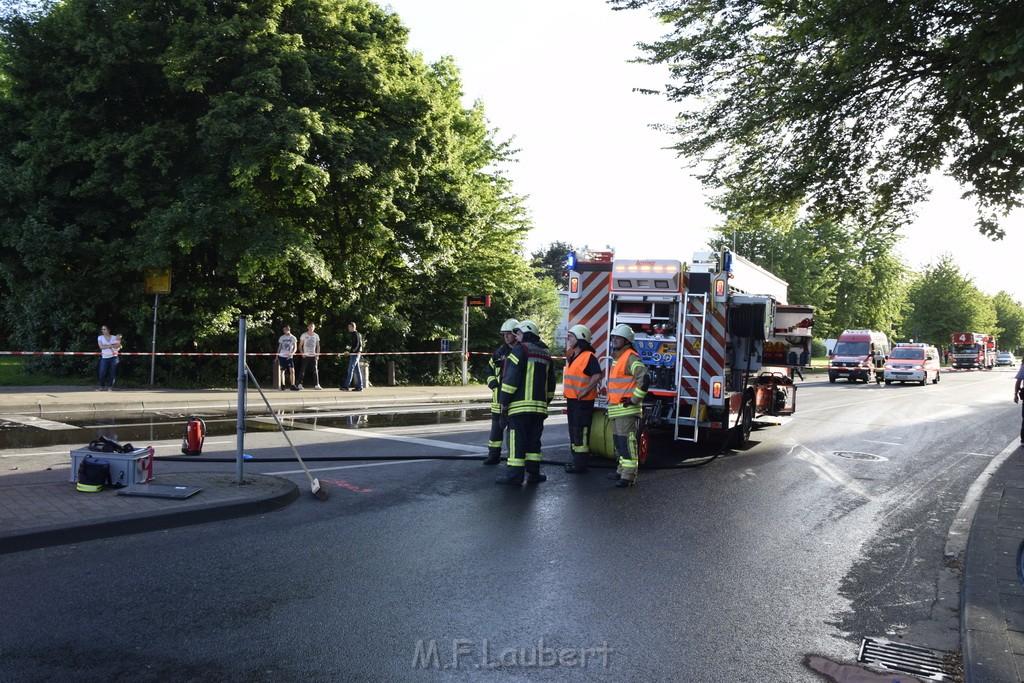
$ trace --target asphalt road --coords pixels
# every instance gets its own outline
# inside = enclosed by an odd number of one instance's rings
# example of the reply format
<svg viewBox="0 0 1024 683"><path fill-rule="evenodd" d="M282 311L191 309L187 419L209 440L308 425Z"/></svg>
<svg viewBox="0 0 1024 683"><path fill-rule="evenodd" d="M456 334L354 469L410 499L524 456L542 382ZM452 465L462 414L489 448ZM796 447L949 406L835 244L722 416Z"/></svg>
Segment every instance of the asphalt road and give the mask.
<svg viewBox="0 0 1024 683"><path fill-rule="evenodd" d="M809 654L853 664L862 636L880 637L944 651L958 650L958 569L945 558L948 545L964 541L958 521L972 484L997 454L1017 438L1019 409L1005 399L1013 370L945 375L937 386L805 383L798 392L798 414L786 424L755 430L752 445L700 468L643 471L635 489L613 489L599 470L577 478L548 467L549 481L536 487L509 488L492 485L496 471L466 457L483 454L487 424L479 421L351 429L369 418L295 420L289 433L304 457L394 457L407 460L312 462L333 493L325 503L308 496L271 515L0 556L0 582L5 587L0 652L0 680L476 680L482 678L555 680L821 681L803 662ZM258 460L290 454L281 434L249 431L245 450L257 458L245 467L306 480L293 464ZM564 417L552 416L545 430L545 457L562 461L569 455ZM233 456L233 437L208 439L204 457ZM60 449L41 448L21 458L27 476ZM157 455L174 452L177 442L158 442Z"/></svg>

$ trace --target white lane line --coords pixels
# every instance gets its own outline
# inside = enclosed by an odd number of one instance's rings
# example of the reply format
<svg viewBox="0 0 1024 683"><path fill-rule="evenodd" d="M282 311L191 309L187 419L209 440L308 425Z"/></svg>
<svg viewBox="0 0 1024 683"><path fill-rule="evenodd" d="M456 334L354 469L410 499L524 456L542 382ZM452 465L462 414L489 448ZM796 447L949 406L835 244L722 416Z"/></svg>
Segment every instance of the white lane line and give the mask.
<svg viewBox="0 0 1024 683"><path fill-rule="evenodd" d="M11 422L50 431L63 430L75 430L80 428L74 425L53 421L38 417L32 416L12 414L4 414L0 416L0 420Z"/></svg>
<svg viewBox="0 0 1024 683"><path fill-rule="evenodd" d="M889 442L885 441L869 440L864 441L868 443L873 443L885 445L890 445L897 446L904 445L901 443Z"/></svg>
<svg viewBox="0 0 1024 683"><path fill-rule="evenodd" d="M416 460L409 460L378 462L328 467L324 467L310 468L310 472L325 472L350 469L386 466L410 464L412 463L433 462L431 459L420 459ZM295 475L304 474L304 470L299 470L279 471L269 472L270 475Z"/></svg>
<svg viewBox="0 0 1024 683"><path fill-rule="evenodd" d="M470 446L437 440L403 436L394 434L386 434L363 429L354 430L330 427L320 427L299 423L294 423L289 427L301 429L373 439L391 440L406 443L449 450L464 451L469 453L478 454L486 453L488 449L484 446ZM259 421L275 424L274 420L260 417Z"/></svg>

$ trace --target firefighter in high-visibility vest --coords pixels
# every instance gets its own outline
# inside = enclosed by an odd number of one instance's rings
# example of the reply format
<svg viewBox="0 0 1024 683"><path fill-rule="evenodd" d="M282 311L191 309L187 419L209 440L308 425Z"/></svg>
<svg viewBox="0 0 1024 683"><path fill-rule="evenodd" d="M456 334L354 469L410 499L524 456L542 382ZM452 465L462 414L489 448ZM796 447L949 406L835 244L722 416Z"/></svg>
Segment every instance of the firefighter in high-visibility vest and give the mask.
<svg viewBox="0 0 1024 683"><path fill-rule="evenodd" d="M566 338L566 364L563 381L564 387L563 392L567 402L568 427L571 446L572 462L565 465L565 472L570 473L585 473L588 467L589 447L589 434L594 406L599 384L603 378L602 370L591 343L592 338L591 331L583 325L574 325L568 332Z"/></svg>
<svg viewBox="0 0 1024 683"><path fill-rule="evenodd" d="M514 332L515 327L519 324L518 320L511 318L504 322L500 329L504 341L496 348L488 362L489 368L489 374L487 378L487 385L492 391L491 414L491 426L488 444L488 457L483 461L483 465L494 465L499 464L504 432L506 428L507 415L503 415L499 400L500 388L508 356L517 342Z"/></svg>
<svg viewBox="0 0 1024 683"><path fill-rule="evenodd" d="M510 431L510 449L505 472L495 480L497 484L539 483L546 480L546 476L540 473L541 453L541 438L548 407L554 396L556 381L549 349L539 338L537 324L528 320L519 322L514 331L518 342L508 357L499 398L503 411L507 412Z"/></svg>
<svg viewBox="0 0 1024 683"><path fill-rule="evenodd" d="M612 425L615 450L618 460L617 472L609 476L616 481L615 487L625 488L632 486L636 482L638 464L637 443L637 434L642 413L642 403L649 385L646 367L633 347L634 333L631 327L625 324L618 324L610 331L613 363L609 372L607 383L608 402L607 413Z"/></svg>

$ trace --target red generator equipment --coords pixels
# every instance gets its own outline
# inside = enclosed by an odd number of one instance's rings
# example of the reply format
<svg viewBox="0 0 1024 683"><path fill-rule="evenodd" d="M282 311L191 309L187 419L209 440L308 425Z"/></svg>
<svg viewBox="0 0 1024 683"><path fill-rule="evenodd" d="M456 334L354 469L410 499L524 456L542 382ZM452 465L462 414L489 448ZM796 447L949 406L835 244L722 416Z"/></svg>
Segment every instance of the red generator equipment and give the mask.
<svg viewBox="0 0 1024 683"><path fill-rule="evenodd" d="M206 432L206 427L204 421L197 417L190 418L185 427L182 446L181 450L184 455L192 456L196 456L201 454Z"/></svg>

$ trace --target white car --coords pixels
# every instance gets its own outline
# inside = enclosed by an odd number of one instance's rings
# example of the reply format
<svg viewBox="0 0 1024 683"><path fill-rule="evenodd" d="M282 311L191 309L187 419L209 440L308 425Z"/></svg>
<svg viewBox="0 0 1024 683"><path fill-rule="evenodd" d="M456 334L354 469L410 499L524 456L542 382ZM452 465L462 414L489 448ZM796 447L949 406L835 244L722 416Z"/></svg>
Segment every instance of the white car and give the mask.
<svg viewBox="0 0 1024 683"><path fill-rule="evenodd" d="M996 366L1011 366L1016 365L1017 361L1013 354L1009 352L1001 352L997 354L996 361Z"/></svg>

